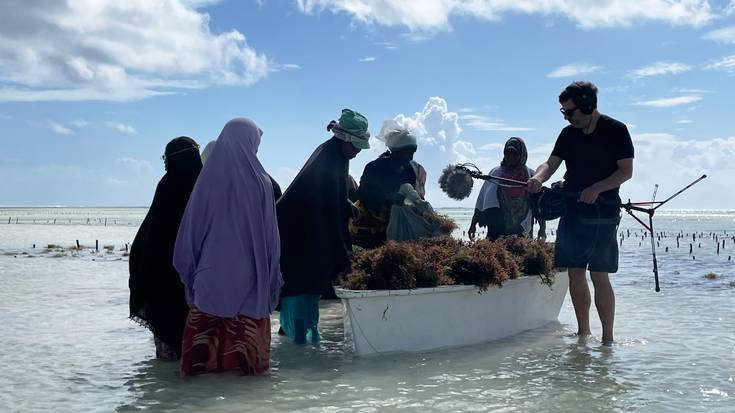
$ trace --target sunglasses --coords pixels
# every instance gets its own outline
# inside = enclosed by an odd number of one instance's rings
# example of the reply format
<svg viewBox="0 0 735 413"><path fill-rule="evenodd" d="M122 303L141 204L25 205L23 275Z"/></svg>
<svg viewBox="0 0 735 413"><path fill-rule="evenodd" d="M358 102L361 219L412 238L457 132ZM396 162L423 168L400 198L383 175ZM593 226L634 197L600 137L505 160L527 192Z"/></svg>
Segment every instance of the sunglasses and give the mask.
<svg viewBox="0 0 735 413"><path fill-rule="evenodd" d="M169 154L165 154L161 156L161 159L165 162L167 159L184 152L187 151L195 149L199 149L199 145L195 145L190 147L173 152Z"/></svg>
<svg viewBox="0 0 735 413"><path fill-rule="evenodd" d="M578 108L577 107L569 109L566 109L562 107L562 108L559 109L561 113L565 116L570 117L572 117L574 113Z"/></svg>

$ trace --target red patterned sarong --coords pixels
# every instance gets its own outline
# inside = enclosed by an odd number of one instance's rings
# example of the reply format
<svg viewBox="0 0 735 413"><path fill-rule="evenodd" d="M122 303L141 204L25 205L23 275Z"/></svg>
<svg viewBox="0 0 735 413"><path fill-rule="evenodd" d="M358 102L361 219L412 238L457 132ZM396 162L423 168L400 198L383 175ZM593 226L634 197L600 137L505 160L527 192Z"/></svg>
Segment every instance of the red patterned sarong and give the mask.
<svg viewBox="0 0 735 413"><path fill-rule="evenodd" d="M218 372L239 370L248 375L257 375L266 373L269 368L269 359L271 332L270 327L270 317L257 320L243 315L232 318L226 318L209 315L202 312L197 309L191 309L187 318L182 345L181 366L180 370L182 375L186 376L209 372Z"/></svg>

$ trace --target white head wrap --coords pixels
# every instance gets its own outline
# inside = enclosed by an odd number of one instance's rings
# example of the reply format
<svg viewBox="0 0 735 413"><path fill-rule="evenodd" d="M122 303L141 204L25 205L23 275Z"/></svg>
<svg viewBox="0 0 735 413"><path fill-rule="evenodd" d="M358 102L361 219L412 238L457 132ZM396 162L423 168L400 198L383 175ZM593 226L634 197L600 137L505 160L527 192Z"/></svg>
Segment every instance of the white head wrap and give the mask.
<svg viewBox="0 0 735 413"><path fill-rule="evenodd" d="M401 126L394 120L386 120L384 123L379 134L378 139L384 141L387 147L392 150L395 149L412 146L417 147L417 140L416 136L410 133L406 128Z"/></svg>

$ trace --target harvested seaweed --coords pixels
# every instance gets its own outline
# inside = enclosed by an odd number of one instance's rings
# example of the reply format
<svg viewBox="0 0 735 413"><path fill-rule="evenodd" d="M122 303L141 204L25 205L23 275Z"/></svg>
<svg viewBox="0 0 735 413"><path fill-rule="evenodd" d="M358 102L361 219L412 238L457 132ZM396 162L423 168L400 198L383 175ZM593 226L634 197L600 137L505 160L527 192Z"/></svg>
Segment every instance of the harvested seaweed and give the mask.
<svg viewBox="0 0 735 413"><path fill-rule="evenodd" d="M523 274L540 276L543 283L550 286L554 284L553 248L543 242L521 237L502 238L494 242L487 240L480 240L469 243L446 236L441 237L425 238L410 242L399 242L391 241L376 249L353 249L352 270L343 276L340 283L343 288L361 290L405 289L424 288L455 284L476 285L483 291L491 287L501 287L506 280L518 278Z"/></svg>

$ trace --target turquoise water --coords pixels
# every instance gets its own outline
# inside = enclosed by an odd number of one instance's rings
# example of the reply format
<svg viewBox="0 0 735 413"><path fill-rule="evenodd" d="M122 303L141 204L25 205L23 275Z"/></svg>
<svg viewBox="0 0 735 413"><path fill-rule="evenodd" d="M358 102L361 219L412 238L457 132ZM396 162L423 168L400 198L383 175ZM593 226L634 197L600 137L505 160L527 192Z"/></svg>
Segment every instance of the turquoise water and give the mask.
<svg viewBox="0 0 735 413"><path fill-rule="evenodd" d="M642 239L639 225L627 217L620 226L626 237L621 248L621 271L612 278L617 297L616 342L611 348L599 345L600 326L593 314L593 339L580 343L572 334L576 328L571 303L567 297L557 323L496 342L424 353L355 357L342 342L342 306L337 302L322 302L321 344L298 347L273 335L271 375L257 378L229 374L180 379L176 364L155 361L151 334L127 319L127 264L124 247L131 242L145 209L4 209L0 209L0 324L5 327L0 346L0 412L58 411L63 412L153 411L272 412L484 411L523 412L560 411L735 412L735 286L735 264L727 257L735 254L735 211L660 211L655 222L657 231L664 232L658 251L662 292L654 293L649 239ZM471 210L446 209L465 229ZM717 255L714 236L726 243ZM676 249L675 232L686 234ZM67 250L78 241L85 247L78 251ZM691 233L699 234L689 254ZM99 241L100 252L94 250L95 240ZM62 247L48 249L48 243Z"/></svg>

